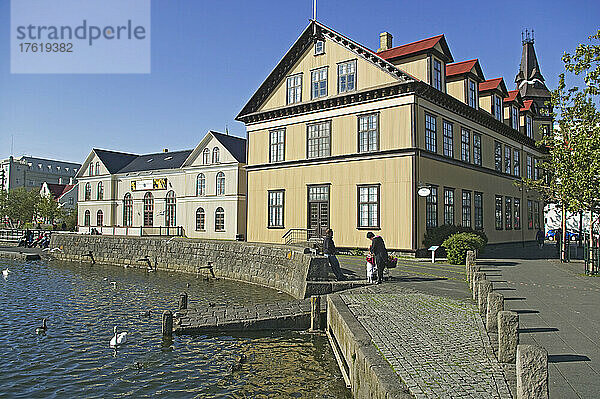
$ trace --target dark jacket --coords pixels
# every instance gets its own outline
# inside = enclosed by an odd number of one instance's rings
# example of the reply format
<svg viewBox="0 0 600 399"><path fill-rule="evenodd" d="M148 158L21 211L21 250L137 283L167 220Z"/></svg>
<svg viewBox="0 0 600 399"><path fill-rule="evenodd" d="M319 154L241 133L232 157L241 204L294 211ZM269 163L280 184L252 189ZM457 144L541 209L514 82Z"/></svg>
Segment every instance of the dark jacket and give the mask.
<svg viewBox="0 0 600 399"><path fill-rule="evenodd" d="M541 229L537 231L536 236L536 240L539 242L543 242L545 237L543 232Z"/></svg>
<svg viewBox="0 0 600 399"><path fill-rule="evenodd" d="M337 251L333 240L331 236L327 236L324 238L323 247L323 252L327 255L334 255Z"/></svg>
<svg viewBox="0 0 600 399"><path fill-rule="evenodd" d="M387 258L388 254L383 239L379 236L377 236L373 238L372 243L370 247L370 252L372 252L376 257L381 256L385 258Z"/></svg>

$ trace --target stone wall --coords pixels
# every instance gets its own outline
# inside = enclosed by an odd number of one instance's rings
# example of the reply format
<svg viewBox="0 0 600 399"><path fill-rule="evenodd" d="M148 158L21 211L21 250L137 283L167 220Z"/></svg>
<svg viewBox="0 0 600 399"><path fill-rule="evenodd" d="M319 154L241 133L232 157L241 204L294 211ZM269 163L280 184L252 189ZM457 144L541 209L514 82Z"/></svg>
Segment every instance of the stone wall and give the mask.
<svg viewBox="0 0 600 399"><path fill-rule="evenodd" d="M124 266L146 268L147 264L137 260L147 256L157 269L189 273L196 273L199 267L205 266L211 261L216 276L261 285L282 291L296 298L303 298L310 295L307 291L307 280L317 280L323 278L326 272L327 258L304 254L301 249L282 246L232 241L202 240L179 238L104 236L98 236L71 234L54 234L51 239L51 248L57 247L61 249L52 253L55 258L63 260L90 262L90 257L84 256L91 251L96 262Z"/></svg>

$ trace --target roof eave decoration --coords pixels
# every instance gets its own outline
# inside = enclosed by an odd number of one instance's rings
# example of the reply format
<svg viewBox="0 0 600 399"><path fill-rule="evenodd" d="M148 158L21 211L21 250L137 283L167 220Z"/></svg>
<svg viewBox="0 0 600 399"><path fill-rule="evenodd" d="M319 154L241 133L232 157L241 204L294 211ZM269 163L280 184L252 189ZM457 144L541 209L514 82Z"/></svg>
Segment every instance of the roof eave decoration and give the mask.
<svg viewBox="0 0 600 399"><path fill-rule="evenodd" d="M327 38L345 47L349 50L374 64L380 69L393 76L402 82L414 81L416 78L401 70L388 61L382 58L367 48L340 34L320 23L316 21L312 20L300 36L280 61L243 108L235 119L243 122L243 118L248 115L256 112L260 106L264 103L275 88L287 74L306 50L311 46L313 42L319 39Z"/></svg>

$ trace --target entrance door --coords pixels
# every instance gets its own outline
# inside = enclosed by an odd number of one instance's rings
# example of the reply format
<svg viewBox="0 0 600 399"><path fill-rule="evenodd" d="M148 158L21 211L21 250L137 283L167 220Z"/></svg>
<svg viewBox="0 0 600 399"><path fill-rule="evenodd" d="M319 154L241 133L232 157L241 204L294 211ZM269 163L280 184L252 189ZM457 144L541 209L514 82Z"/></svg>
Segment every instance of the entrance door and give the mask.
<svg viewBox="0 0 600 399"><path fill-rule="evenodd" d="M312 230L309 234L309 238L314 237L322 237L330 226L329 225L329 185L321 185L317 186L308 186L308 229Z"/></svg>

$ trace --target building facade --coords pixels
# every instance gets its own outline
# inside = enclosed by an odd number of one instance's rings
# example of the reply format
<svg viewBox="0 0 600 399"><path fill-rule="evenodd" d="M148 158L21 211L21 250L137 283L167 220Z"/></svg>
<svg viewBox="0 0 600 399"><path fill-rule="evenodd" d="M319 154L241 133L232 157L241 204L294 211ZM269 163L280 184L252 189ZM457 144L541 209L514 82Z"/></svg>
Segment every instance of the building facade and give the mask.
<svg viewBox="0 0 600 399"><path fill-rule="evenodd" d="M41 187L40 191L40 195L45 196L51 195L53 199L55 199L63 209L67 212L75 211L77 207L78 189L78 184L72 184L72 177L71 179L71 184L56 184L44 182Z"/></svg>
<svg viewBox="0 0 600 399"><path fill-rule="evenodd" d="M318 236L330 227L335 231L336 245L343 247L367 247L366 231L372 231L383 236L388 247L399 251L414 252L423 247L423 238L427 229L446 224L462 225L485 231L491 244L534 240L537 227L543 226L543 203L537 193L523 188L522 177L539 173L537 160L545 155L534 144L540 133L535 127L542 123L537 106L526 108L529 92L509 93L502 78L486 79L477 59L455 63L443 35L396 47L392 47L392 36L385 31L380 37L380 49L375 52L315 21L311 22L236 118L245 123L248 135L248 241L281 243L294 229ZM525 118L529 114L533 120L531 130L526 132ZM418 190L427 187L427 197L418 196Z"/></svg>
<svg viewBox="0 0 600 399"><path fill-rule="evenodd" d="M139 155L95 149L87 157L77 177L79 185L78 212L78 230L86 234L93 228L105 234L148 235L164 234L164 227L180 228L170 230L168 235L179 234L194 238L229 239L244 239L246 234L246 175L244 167L246 159L246 140L241 138L210 131L194 150Z"/></svg>
<svg viewBox="0 0 600 399"><path fill-rule="evenodd" d="M10 190L19 187L24 187L28 189L39 189L44 182L55 184L72 184L72 180L80 169L81 165L76 163L25 156L16 158L12 157L0 161L0 190Z"/></svg>

